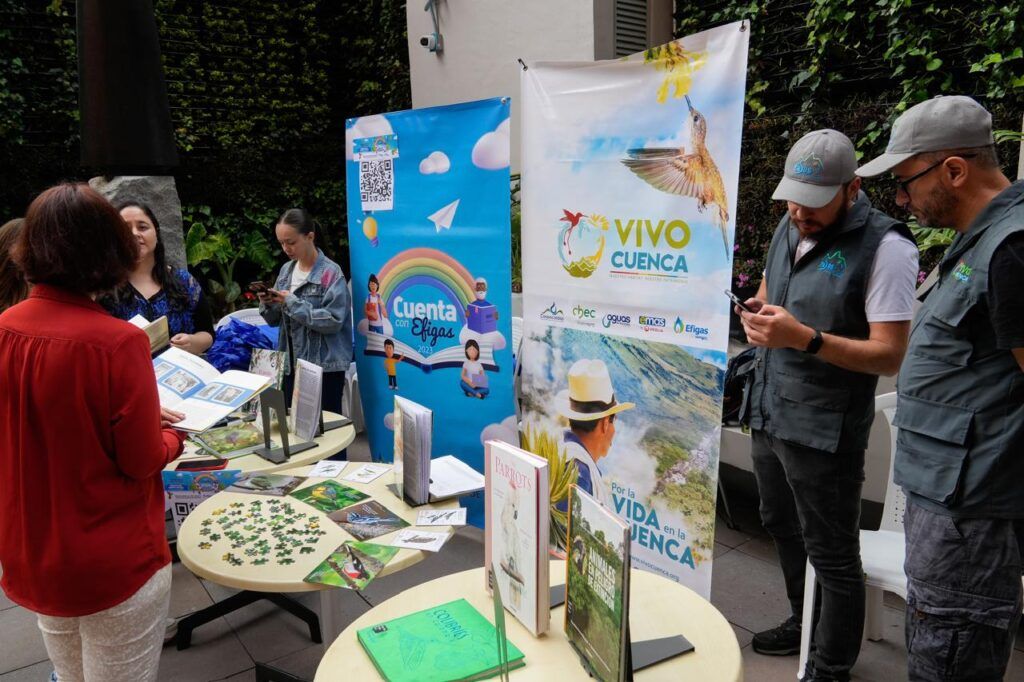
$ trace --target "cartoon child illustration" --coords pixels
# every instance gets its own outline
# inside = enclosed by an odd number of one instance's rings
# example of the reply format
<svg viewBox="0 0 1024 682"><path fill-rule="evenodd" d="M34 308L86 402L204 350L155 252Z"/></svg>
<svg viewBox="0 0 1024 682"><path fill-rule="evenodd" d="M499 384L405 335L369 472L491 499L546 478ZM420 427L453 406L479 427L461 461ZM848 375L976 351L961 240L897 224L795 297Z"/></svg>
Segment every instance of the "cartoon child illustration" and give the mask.
<svg viewBox="0 0 1024 682"><path fill-rule="evenodd" d="M460 379L460 386L467 397L476 397L483 400L489 393L488 380L482 365L479 361L480 349L477 341L470 339L466 343L464 349L466 360L463 364Z"/></svg>
<svg viewBox="0 0 1024 682"><path fill-rule="evenodd" d="M394 343L392 339L386 339L384 343L385 358L384 359L385 366L388 377L389 388L392 390L397 390L397 364L405 357L401 355L395 355Z"/></svg>
<svg viewBox="0 0 1024 682"><path fill-rule="evenodd" d="M383 302L382 298L378 292L379 288L379 282L375 274L370 274L368 280L367 286L369 291L364 307L365 315L368 322L368 331L383 335L384 331L382 320L388 317L386 307Z"/></svg>

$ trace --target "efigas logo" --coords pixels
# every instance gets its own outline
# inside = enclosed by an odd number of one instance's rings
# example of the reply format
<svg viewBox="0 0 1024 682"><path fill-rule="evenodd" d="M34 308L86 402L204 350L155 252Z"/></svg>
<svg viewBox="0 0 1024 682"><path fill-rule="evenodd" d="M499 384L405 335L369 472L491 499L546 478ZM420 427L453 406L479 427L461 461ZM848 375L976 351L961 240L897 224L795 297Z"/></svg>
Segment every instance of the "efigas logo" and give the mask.
<svg viewBox="0 0 1024 682"><path fill-rule="evenodd" d="M638 323L643 330L647 332L664 332L666 325L666 319L662 317L651 316L647 315L642 315L638 317Z"/></svg>
<svg viewBox="0 0 1024 682"><path fill-rule="evenodd" d="M688 322L684 323L680 317L677 317L673 326L673 330L677 334L688 336L700 340L707 340L709 336L709 328Z"/></svg>
<svg viewBox="0 0 1024 682"><path fill-rule="evenodd" d="M605 329L610 328L613 326L622 326L629 327L631 323L631 317L627 315L612 314L608 313L602 319L602 324Z"/></svg>
<svg viewBox="0 0 1024 682"><path fill-rule="evenodd" d="M564 314L562 310L556 306L554 301L550 306L541 311L540 315L540 319L561 321L564 320Z"/></svg>
<svg viewBox="0 0 1024 682"><path fill-rule="evenodd" d="M578 323L585 326L594 326L597 322L597 313L596 309L580 305L577 305L571 309L572 318Z"/></svg>

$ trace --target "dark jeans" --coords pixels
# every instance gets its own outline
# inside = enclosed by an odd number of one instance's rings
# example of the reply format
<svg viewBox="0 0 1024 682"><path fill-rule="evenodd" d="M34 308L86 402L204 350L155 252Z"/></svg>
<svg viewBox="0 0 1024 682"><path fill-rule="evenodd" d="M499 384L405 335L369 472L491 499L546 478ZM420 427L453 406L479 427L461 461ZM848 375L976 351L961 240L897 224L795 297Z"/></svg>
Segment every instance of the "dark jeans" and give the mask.
<svg viewBox="0 0 1024 682"><path fill-rule="evenodd" d="M752 459L761 501L760 511L763 524L776 545L793 614L802 617L805 571L808 558L815 570L820 588L820 616L813 636L814 650L810 659L819 672L846 680L860 650L864 623L865 587L859 544L859 522L862 486L864 479L864 451L825 452L778 439L757 429L753 433Z"/></svg>
<svg viewBox="0 0 1024 682"><path fill-rule="evenodd" d="M905 516L906 552L905 570L909 579L905 629L908 652L908 673L910 681L927 680L986 682L1003 679L1021 617L1022 597L1022 552L1024 548L1024 520L988 519L957 519L930 511L908 500Z"/></svg>

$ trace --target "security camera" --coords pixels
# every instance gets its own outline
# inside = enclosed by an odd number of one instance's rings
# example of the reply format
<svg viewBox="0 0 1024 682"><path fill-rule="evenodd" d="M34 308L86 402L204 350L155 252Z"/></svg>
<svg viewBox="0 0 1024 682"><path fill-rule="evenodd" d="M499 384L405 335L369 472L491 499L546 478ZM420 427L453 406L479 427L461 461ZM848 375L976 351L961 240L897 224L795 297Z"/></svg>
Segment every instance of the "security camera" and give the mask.
<svg viewBox="0 0 1024 682"><path fill-rule="evenodd" d="M432 33L421 36L419 40L420 45L431 52L442 52L442 43L441 36L437 33Z"/></svg>

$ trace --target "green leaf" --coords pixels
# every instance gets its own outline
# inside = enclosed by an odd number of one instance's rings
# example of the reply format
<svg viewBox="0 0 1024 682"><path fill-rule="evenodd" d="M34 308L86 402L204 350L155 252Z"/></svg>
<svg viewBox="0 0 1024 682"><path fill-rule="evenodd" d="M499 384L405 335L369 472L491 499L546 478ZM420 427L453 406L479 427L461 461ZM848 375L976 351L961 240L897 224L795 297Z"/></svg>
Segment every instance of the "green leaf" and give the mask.
<svg viewBox="0 0 1024 682"><path fill-rule="evenodd" d="M941 67L943 63L941 59L936 57L931 59L926 65L926 70L930 72L930 71L934 71Z"/></svg>

